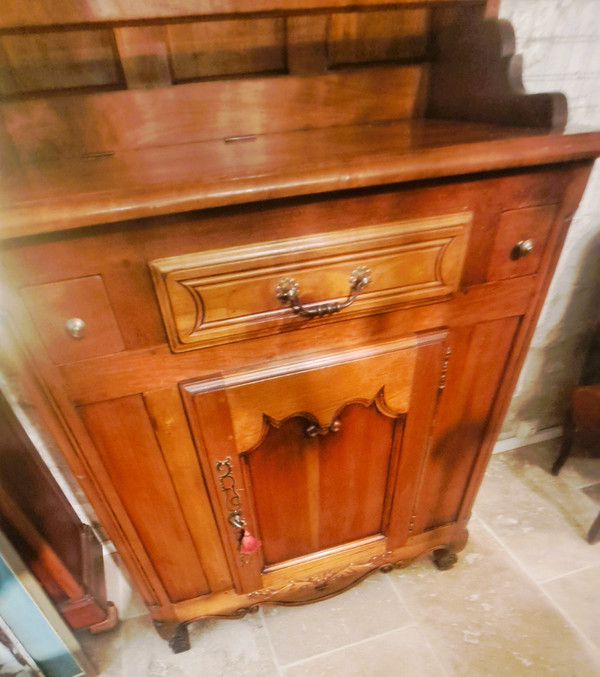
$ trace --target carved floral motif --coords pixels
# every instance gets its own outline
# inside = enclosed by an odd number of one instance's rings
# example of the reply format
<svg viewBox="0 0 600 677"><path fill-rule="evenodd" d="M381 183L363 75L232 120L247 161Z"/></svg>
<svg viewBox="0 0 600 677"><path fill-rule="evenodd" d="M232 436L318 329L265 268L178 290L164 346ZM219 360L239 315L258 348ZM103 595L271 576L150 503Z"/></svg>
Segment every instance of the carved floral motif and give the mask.
<svg viewBox="0 0 600 677"><path fill-rule="evenodd" d="M249 593L248 598L256 602L265 602L270 601L274 598L290 592L300 593L309 592L325 592L342 579L358 574L358 578L353 578L350 585L356 584L365 576L378 570L386 573L396 568L401 568L405 564L401 561L392 561L393 552L388 551L372 557L367 561L360 563L352 563L336 569L330 569L319 574L300 579L293 579L280 588L266 588Z"/></svg>

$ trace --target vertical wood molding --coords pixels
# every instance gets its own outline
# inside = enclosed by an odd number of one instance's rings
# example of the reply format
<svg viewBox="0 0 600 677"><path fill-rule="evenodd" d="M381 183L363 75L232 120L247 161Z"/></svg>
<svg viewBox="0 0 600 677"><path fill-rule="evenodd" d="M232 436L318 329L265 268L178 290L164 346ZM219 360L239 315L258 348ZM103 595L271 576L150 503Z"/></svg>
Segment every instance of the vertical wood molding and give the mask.
<svg viewBox="0 0 600 677"><path fill-rule="evenodd" d="M320 73L326 71L328 66L327 37L329 18L325 14L315 16L291 16L286 19L286 48L288 72L293 75L298 75L310 73Z"/></svg>
<svg viewBox="0 0 600 677"><path fill-rule="evenodd" d="M3 36L0 36L0 96L9 96L19 91L19 86L15 79L13 71L7 54L4 45L4 40Z"/></svg>
<svg viewBox="0 0 600 677"><path fill-rule="evenodd" d="M114 35L126 83L128 89L170 86L172 81L167 48L165 26L142 26L140 27L120 27L114 29Z"/></svg>

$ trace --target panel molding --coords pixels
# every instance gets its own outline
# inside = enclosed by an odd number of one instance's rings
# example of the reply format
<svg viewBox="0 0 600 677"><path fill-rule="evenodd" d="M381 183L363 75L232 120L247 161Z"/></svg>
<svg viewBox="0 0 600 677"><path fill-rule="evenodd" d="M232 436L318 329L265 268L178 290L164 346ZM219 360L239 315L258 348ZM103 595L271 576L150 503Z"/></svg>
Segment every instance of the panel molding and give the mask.
<svg viewBox="0 0 600 677"><path fill-rule="evenodd" d="M296 316L276 299L275 290L279 280L292 277L299 283L301 297L313 301L343 301L349 289L348 277L356 266L367 266L371 271L371 282L358 296L354 304L339 314L319 319L319 323L327 323L393 307L405 302L446 296L458 290L472 218L470 211L416 220L400 221L234 248L208 251L156 260L149 263L172 351L176 352L278 332L285 328L299 328L313 322Z"/></svg>

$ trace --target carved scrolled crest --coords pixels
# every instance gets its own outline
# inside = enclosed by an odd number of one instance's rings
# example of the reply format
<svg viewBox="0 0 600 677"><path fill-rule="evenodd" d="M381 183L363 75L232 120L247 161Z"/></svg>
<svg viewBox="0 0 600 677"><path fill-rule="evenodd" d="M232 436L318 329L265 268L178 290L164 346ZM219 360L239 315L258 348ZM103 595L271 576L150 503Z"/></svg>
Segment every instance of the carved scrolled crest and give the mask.
<svg viewBox="0 0 600 677"><path fill-rule="evenodd" d="M293 419L301 418L306 422L305 435L309 438L323 437L337 433L343 429L340 419L344 410L349 406L358 404L366 408L374 407L379 413L389 418L395 419L402 415L403 411L397 411L386 402L385 387L383 385L372 399L358 398L350 399L337 409L330 419L324 422L310 412L296 412L279 420L264 413L262 415L262 429L259 437L253 445L241 453L246 456L259 447L272 430L280 429Z"/></svg>
<svg viewBox="0 0 600 677"><path fill-rule="evenodd" d="M436 31L433 42L433 59L430 76L426 117L546 129L563 130L567 121L567 98L560 93L527 94L523 86L522 73L523 64L521 56L515 54L515 35L512 25L505 20L491 18L460 21Z"/></svg>

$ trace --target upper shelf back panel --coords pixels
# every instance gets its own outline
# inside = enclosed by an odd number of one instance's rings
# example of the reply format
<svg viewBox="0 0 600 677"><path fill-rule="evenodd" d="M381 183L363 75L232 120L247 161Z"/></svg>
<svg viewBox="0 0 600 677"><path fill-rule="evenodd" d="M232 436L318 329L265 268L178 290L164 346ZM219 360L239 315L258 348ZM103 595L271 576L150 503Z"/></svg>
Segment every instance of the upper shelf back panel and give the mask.
<svg viewBox="0 0 600 677"><path fill-rule="evenodd" d="M236 14L279 14L327 12L333 10L367 10L371 8L396 7L440 7L478 5L486 4L486 0L287 0L283 3L279 0L80 0L76 3L69 0L29 0L26 4L20 0L4 0L0 17L0 29L17 29L21 27L42 27L72 24L115 23L214 17ZM487 0L490 7L498 4L496 0Z"/></svg>
<svg viewBox="0 0 600 677"><path fill-rule="evenodd" d="M333 69L380 63L421 64L429 60L432 33L440 22L461 12L483 13L485 2L386 0L320 0L287 0L284 6L271 0L240 0L205 2L153 2L105 0L101 2L20 2L5 0L0 17L0 97L10 100L55 94L161 87L202 80L285 74L297 75L322 73Z"/></svg>

